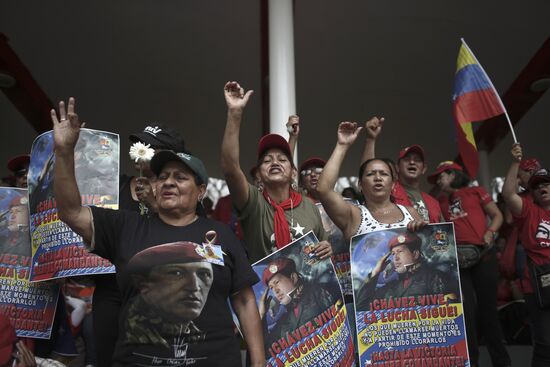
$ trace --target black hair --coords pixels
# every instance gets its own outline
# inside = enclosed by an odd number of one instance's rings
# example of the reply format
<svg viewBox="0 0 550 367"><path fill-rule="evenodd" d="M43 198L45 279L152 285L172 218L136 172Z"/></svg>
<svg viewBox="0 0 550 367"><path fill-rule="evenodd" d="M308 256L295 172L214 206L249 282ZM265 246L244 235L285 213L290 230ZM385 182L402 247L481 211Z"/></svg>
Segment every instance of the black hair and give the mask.
<svg viewBox="0 0 550 367"><path fill-rule="evenodd" d="M449 173L447 174L453 173L454 175L453 181L450 183L450 187L454 189L459 189L463 187L467 187L470 182L470 178L469 177L464 171L460 170L453 169L449 169L444 172Z"/></svg>
<svg viewBox="0 0 550 367"><path fill-rule="evenodd" d="M395 179L394 171L391 166L395 166L395 164L392 159L386 158L371 158L362 163L359 169L359 175L358 177L361 182L362 178L365 170L368 164L374 161L380 161L386 164L390 172L391 177L393 182Z"/></svg>

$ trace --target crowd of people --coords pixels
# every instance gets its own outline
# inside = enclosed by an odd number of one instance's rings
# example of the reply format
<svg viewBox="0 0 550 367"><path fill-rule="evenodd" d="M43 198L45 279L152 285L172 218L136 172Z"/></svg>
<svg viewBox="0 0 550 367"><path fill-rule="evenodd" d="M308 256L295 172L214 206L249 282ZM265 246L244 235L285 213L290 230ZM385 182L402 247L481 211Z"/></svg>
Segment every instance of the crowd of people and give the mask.
<svg viewBox="0 0 550 367"><path fill-rule="evenodd" d="M533 347L532 367L550 366L550 174L533 159L524 159L521 146L515 143L511 151L511 164L504 183L500 209L484 188L474 185L460 164L444 160L429 176L423 147L414 144L396 153L397 161L375 156L376 142L383 129L384 118L373 117L362 125L345 121L338 125L335 148L328 160L311 156L296 168L293 157L300 130L298 116L291 116L287 122L290 139L270 133L258 139L256 164L248 178L240 164L240 129L253 92L244 90L237 82L227 82L223 90L228 112L221 148L221 168L231 195L220 199L213 209L204 203L209 176L203 162L186 148L182 135L170 128L153 124L130 136L130 141L148 144L156 152L151 160L135 163L140 175L120 177L119 211L83 205L75 177L75 148L81 128L73 97L51 112L55 152L54 191L59 218L84 239L89 250L116 265L116 274L92 276L95 289L90 312L81 311L68 317L81 323L89 313L94 337L87 340L87 348L96 352L89 366L158 365L241 366L240 340L235 333L231 307L237 317L251 366L265 366L264 332L265 304L258 307L252 286L260 280L250 265L312 231L319 240L311 254L320 259L331 258L334 248L322 223L320 205L348 243L353 236L388 229L407 228L407 235L389 239L389 252L380 259L360 289L355 303L365 302L370 297L384 298L387 292L407 296L443 293L448 300L463 302L469 354L471 366L479 366L479 345L483 339L494 367L512 366L497 312L497 290L502 277L514 278L527 307ZM291 259L278 259L265 270L261 279L282 305L293 305L283 322L296 327L332 303L320 288L309 287ZM444 273L423 261L417 232L429 223L453 222L456 238L461 290L452 288ZM338 194L334 189L346 153L364 130L366 136L363 153L357 161L359 193L351 187ZM20 366L37 365L31 350L10 332L0 350L0 365L10 365L15 357ZM24 154L9 161L8 168L14 175L4 178L5 185L25 188L30 156ZM390 257L398 277L377 289L374 279ZM420 189L424 176L434 187L434 197ZM204 243L220 255L215 262L203 252ZM79 309L73 299L64 298L71 309ZM20 201L11 207L15 222ZM506 252L508 263L500 261ZM280 335L277 329L269 335Z"/></svg>

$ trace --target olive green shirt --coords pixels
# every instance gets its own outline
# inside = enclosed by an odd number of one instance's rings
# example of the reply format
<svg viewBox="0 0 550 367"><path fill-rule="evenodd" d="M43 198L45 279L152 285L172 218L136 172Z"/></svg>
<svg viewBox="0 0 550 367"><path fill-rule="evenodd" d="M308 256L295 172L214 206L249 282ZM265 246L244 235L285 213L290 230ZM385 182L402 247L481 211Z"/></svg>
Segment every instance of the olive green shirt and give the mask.
<svg viewBox="0 0 550 367"><path fill-rule="evenodd" d="M244 235L244 239L248 253L249 259L253 262L260 260L276 250L274 232L274 210L270 204L266 201L261 192L255 187L249 184L249 197L247 202L241 210L238 210L239 217ZM328 240L328 236L324 230L318 208L306 197L303 195L302 200L298 206L284 211L290 231L292 241L301 237L310 231L312 231L320 241Z"/></svg>

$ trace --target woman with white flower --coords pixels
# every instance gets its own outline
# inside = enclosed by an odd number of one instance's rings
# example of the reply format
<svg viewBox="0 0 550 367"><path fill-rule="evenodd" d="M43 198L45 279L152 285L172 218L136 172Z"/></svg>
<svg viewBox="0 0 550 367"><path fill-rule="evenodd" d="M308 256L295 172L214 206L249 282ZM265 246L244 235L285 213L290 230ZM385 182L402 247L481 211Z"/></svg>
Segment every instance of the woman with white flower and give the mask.
<svg viewBox="0 0 550 367"><path fill-rule="evenodd" d="M129 151L130 158L134 161L136 170L139 172L138 176L129 176L124 174L120 176L119 199L119 209L138 212L142 215L151 215L157 211L156 201L153 188L156 178L150 167L150 162L155 152L164 149L176 151L185 151L185 145L183 137L175 130L159 124L149 124L140 132L130 135L129 140L133 143ZM111 360L118 335L117 328L112 326L117 325L122 299L116 280L115 273L93 276L96 286L93 299L93 315L94 337L97 353L97 367L111 367Z"/></svg>
<svg viewBox="0 0 550 367"><path fill-rule="evenodd" d="M158 212L146 217L135 212L82 206L74 174L74 147L79 137L80 123L74 109L74 99L70 98L67 111L64 102L59 102L59 117L55 110L50 111L54 127L54 142L56 159L54 189L59 217L81 236L91 251L111 261L117 267L117 281L123 296L118 326L119 334L111 366L134 366L138 365L159 366L241 366L240 339L235 335L228 299L238 317L251 357L251 367L265 366L262 329L252 285L259 281L248 261L239 241L227 226L196 214L197 205L205 194L208 176L202 161L190 154L165 150L157 153L150 162L151 171L158 177L154 184ZM205 255L207 247L218 255L215 259Z"/></svg>

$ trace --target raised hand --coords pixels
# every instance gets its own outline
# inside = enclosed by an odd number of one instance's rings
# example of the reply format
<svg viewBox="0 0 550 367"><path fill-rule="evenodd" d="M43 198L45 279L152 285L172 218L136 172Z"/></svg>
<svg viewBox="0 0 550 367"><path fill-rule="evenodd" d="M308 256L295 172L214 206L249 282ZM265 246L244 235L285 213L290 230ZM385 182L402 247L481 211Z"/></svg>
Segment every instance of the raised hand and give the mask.
<svg viewBox="0 0 550 367"><path fill-rule="evenodd" d="M521 162L523 156L522 151L521 145L518 143L514 143L512 146L511 155L512 153L513 160L517 162Z"/></svg>
<svg viewBox="0 0 550 367"><path fill-rule="evenodd" d="M298 137L300 128L299 125L299 116L295 115L291 115L288 119L286 126L288 132L290 136Z"/></svg>
<svg viewBox="0 0 550 367"><path fill-rule="evenodd" d="M75 112L75 99L71 97L68 102L68 107L66 111L64 101L59 101L59 119L55 110L53 108L50 113L53 124L54 146L55 150L59 152L66 151L73 151L79 137L80 129L83 125L79 120L78 116Z"/></svg>
<svg viewBox="0 0 550 367"><path fill-rule="evenodd" d="M338 144L345 145L352 145L356 139L359 133L364 127L358 127L357 123L353 122L341 122L338 127L337 140Z"/></svg>
<svg viewBox="0 0 550 367"><path fill-rule="evenodd" d="M232 81L226 83L224 87L224 94L226 102L228 109L233 110L243 110L247 103L250 97L254 90L250 90L245 93L244 89L236 81Z"/></svg>
<svg viewBox="0 0 550 367"><path fill-rule="evenodd" d="M384 117L379 118L375 116L374 116L365 123L365 129L367 134L367 138L374 139L376 139L382 129L384 121L385 121Z"/></svg>

